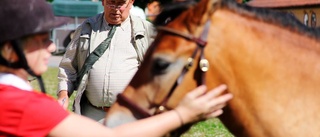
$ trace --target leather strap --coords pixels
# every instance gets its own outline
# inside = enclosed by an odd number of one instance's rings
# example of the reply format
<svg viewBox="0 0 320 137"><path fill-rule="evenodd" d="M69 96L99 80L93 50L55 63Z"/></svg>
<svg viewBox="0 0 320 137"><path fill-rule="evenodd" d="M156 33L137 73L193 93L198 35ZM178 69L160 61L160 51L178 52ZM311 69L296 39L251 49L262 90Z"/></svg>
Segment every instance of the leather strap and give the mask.
<svg viewBox="0 0 320 137"><path fill-rule="evenodd" d="M86 58L85 62L82 67L80 71L77 74L77 78L75 83L74 84L75 90L77 90L79 86L80 82L85 74L91 69L93 64L100 58L109 46L111 42L111 40L116 30L116 26L114 25L112 25L110 30L108 34L108 37Z"/></svg>
<svg viewBox="0 0 320 137"><path fill-rule="evenodd" d="M93 107L97 109L104 110L102 111L108 112L110 108L111 107L104 106L100 106L102 107L95 106L88 101L89 104Z"/></svg>

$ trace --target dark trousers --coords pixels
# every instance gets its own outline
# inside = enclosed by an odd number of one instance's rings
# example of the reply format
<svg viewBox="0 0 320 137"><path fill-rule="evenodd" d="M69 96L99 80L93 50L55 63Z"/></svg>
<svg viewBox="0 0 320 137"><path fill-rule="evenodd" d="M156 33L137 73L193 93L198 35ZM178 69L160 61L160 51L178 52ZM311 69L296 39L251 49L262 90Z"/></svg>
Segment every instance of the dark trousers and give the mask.
<svg viewBox="0 0 320 137"><path fill-rule="evenodd" d="M86 94L83 94L80 102L81 111L81 115L88 117L96 121L103 122L106 115L106 112L101 109L96 108L93 106L91 104L88 100L86 96L84 95Z"/></svg>

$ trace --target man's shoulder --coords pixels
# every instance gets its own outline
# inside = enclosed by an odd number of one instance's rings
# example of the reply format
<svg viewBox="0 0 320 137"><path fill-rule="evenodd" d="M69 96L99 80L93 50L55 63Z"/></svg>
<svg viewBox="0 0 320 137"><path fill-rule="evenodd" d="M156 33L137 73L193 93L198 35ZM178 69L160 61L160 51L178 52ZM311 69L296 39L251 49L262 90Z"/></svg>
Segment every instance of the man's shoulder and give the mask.
<svg viewBox="0 0 320 137"><path fill-rule="evenodd" d="M103 13L99 13L101 14L98 14L94 16L87 18L81 25L78 29L80 32L81 30L81 34L86 33L86 34L90 32L92 31L90 30L95 30L99 29L99 25L103 18Z"/></svg>
<svg viewBox="0 0 320 137"><path fill-rule="evenodd" d="M130 16L133 22L134 21L138 22L149 23L147 24L152 23L150 22L145 19L143 19L138 16L131 14L130 15Z"/></svg>
<svg viewBox="0 0 320 137"><path fill-rule="evenodd" d="M137 27L142 27L140 26L147 27L154 27L154 25L150 22L144 19L142 19L139 17L134 15L130 15L131 18L134 26Z"/></svg>
<svg viewBox="0 0 320 137"><path fill-rule="evenodd" d="M88 18L83 22L85 23L94 24L101 21L103 18L103 13L100 13L96 15Z"/></svg>

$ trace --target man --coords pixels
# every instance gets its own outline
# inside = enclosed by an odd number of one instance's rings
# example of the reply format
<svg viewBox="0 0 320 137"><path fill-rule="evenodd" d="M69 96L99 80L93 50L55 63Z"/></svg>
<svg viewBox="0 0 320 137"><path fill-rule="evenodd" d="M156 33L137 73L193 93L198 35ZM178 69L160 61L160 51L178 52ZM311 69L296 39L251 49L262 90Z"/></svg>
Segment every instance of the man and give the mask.
<svg viewBox="0 0 320 137"><path fill-rule="evenodd" d="M67 108L68 104L68 97L77 89L76 97L73 106L75 112L82 115L89 117L97 121L103 120L109 108L116 99L116 95L122 92L123 90L135 73L148 47L151 43L156 33L152 24L149 22L138 17L130 15L130 10L133 6L134 0L102 0L102 4L104 7L104 12L86 20L76 31L74 38L70 43L62 60L59 66L59 72L58 76L59 82L58 95L58 99L60 102L64 101L64 107ZM95 61L90 69L83 74L83 66L91 66L86 64L85 61L88 57L99 45L105 41L107 37L111 38L111 44L105 44L107 48L102 54L97 61ZM110 34L112 26L116 26L116 30L113 37L108 35Z"/></svg>
<svg viewBox="0 0 320 137"><path fill-rule="evenodd" d="M161 11L161 4L159 0L149 0L145 9L145 13L147 17L147 20L151 22L153 22L157 16Z"/></svg>

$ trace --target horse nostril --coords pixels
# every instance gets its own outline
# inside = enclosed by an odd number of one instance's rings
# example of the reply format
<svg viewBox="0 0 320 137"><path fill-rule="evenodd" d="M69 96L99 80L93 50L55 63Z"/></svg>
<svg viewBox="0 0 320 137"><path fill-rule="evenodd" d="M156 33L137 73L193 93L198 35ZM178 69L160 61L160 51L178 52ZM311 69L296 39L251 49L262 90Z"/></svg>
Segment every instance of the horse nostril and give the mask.
<svg viewBox="0 0 320 137"><path fill-rule="evenodd" d="M153 62L153 64L152 68L153 74L157 75L164 74L166 69L167 69L170 64L171 63L167 61L162 59L157 58L157 60L156 58Z"/></svg>

